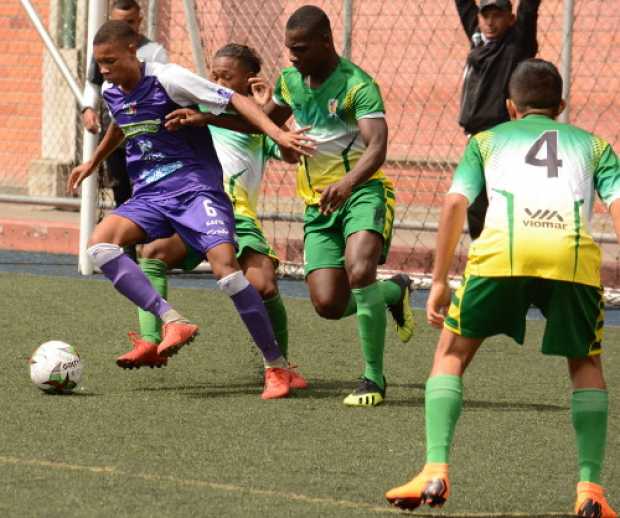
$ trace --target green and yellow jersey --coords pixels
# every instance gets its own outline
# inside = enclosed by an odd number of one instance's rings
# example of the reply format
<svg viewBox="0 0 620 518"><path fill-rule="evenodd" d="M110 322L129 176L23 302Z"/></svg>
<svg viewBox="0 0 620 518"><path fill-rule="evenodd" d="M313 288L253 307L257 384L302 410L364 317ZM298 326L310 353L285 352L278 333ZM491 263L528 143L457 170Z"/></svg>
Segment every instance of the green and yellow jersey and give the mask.
<svg viewBox="0 0 620 518"><path fill-rule="evenodd" d="M489 205L482 235L471 244L468 259L467 274L486 277L509 276L529 276L573 282L598 287L600 283L600 250L591 235L590 225L595 191L607 206L620 197L620 162L608 143L590 133L567 124L563 124L541 115L530 115L523 119L507 122L473 136L455 173L450 192L463 194L471 203L486 185Z"/></svg>
<svg viewBox="0 0 620 518"><path fill-rule="evenodd" d="M297 180L297 192L307 205L319 204L320 194L317 189L321 190L339 180L354 167L366 148L357 125L357 121L364 118L385 118L385 110L379 87L372 78L361 69L344 58L340 58L339 65L319 88L310 88L300 73L293 67L284 69L276 82L273 99L277 105L291 107L297 128L311 126L307 134L317 141L317 149L313 156L303 158L298 169ZM380 169L370 178L380 180L391 187L391 183Z"/></svg>
<svg viewBox="0 0 620 518"><path fill-rule="evenodd" d="M262 134L246 134L217 127L210 126L214 146L223 170L224 187L232 202L235 215L251 218L260 227L257 216L257 205L260 192L262 178L267 160L271 158L281 159L278 146L268 137Z"/></svg>

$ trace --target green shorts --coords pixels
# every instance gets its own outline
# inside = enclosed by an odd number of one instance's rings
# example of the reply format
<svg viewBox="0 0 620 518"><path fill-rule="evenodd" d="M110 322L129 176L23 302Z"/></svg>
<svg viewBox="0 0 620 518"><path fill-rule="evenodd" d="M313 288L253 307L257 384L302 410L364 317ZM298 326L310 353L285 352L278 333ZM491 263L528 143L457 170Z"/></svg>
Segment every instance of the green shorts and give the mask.
<svg viewBox="0 0 620 518"><path fill-rule="evenodd" d="M240 258L242 254L248 250L252 250L260 254L270 257L273 261L276 269L279 263L278 257L266 239L261 229L254 220L248 217L235 216L235 230L238 247L236 257ZM203 257L196 251L188 246L188 251L185 258L180 267L185 271L190 271L194 269L203 261Z"/></svg>
<svg viewBox="0 0 620 518"><path fill-rule="evenodd" d="M314 270L325 268L344 268L344 256L346 241L349 236L357 232L367 230L376 232L383 237L383 249L379 264L384 264L390 247L394 217L395 198L393 189L378 180L372 180L353 191L346 203L330 215L322 215L316 205L307 206L304 215L304 270L306 276Z"/></svg>
<svg viewBox="0 0 620 518"><path fill-rule="evenodd" d="M503 333L523 345L526 326L526 314L531 305L538 307L546 319L546 324L541 351L546 354L577 358L600 354L604 324L604 305L601 289L577 283L531 277L487 277L467 276L454 294L444 326L456 334L470 338L484 338Z"/></svg>

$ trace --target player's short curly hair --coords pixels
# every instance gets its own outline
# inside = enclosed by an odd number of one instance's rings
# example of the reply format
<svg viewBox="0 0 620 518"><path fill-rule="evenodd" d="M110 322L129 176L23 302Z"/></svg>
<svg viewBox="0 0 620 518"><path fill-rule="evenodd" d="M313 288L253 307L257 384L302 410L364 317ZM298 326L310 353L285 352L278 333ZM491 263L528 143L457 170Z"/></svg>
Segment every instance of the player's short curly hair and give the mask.
<svg viewBox="0 0 620 518"><path fill-rule="evenodd" d="M104 23L97 32L93 40L93 45L97 45L119 41L129 43L134 43L137 41L138 35L128 23L118 20L111 20Z"/></svg>
<svg viewBox="0 0 620 518"><path fill-rule="evenodd" d="M245 45L234 43L229 43L216 51L214 55L214 59L222 57L228 57L237 59L242 62L247 69L254 74L258 74L261 71L262 61L254 49Z"/></svg>
<svg viewBox="0 0 620 518"><path fill-rule="evenodd" d="M510 79L508 89L510 98L521 113L529 109L555 109L559 107L562 100L563 79L555 65L545 60L533 58L521 62L514 71Z"/></svg>
<svg viewBox="0 0 620 518"><path fill-rule="evenodd" d="M286 30L302 29L313 35L321 34L322 35L331 34L331 26L329 18L325 12L317 6L311 5L305 5L296 10L289 18L286 25Z"/></svg>

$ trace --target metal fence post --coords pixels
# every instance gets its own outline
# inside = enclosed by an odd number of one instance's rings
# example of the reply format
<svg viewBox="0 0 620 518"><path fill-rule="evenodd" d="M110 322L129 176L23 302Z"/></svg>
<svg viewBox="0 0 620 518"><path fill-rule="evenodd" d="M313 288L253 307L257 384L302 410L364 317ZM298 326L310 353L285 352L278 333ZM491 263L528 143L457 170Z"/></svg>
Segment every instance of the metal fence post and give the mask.
<svg viewBox="0 0 620 518"><path fill-rule="evenodd" d="M158 13L158 0L149 0L148 4L147 17L147 29L146 34L149 39L153 40L157 40Z"/></svg>
<svg viewBox="0 0 620 518"><path fill-rule="evenodd" d="M88 242L96 223L97 201L97 192L98 188L97 175L93 174L82 183L80 217L79 252L79 272L86 276L93 273L94 269L86 251ZM86 63L91 63L93 53L92 42L96 32L106 18L106 2L99 0L89 0L88 11L87 50ZM82 158L85 162L91 158L98 143L98 136L84 129Z"/></svg>
<svg viewBox="0 0 620 518"><path fill-rule="evenodd" d="M204 56L204 52L200 35L200 30L196 18L196 8L194 0L184 0L183 5L184 5L187 28L190 38L192 52L193 58L197 73L203 77L207 77L207 71Z"/></svg>
<svg viewBox="0 0 620 518"><path fill-rule="evenodd" d="M346 59L351 59L352 51L352 26L353 4L353 0L343 0L343 47L342 54Z"/></svg>
<svg viewBox="0 0 620 518"><path fill-rule="evenodd" d="M563 42L561 55L560 70L563 80L563 98L567 104L566 108L558 118L560 122L568 123L570 119L570 93L571 87L572 65L573 26L574 16L574 0L564 0L563 21Z"/></svg>

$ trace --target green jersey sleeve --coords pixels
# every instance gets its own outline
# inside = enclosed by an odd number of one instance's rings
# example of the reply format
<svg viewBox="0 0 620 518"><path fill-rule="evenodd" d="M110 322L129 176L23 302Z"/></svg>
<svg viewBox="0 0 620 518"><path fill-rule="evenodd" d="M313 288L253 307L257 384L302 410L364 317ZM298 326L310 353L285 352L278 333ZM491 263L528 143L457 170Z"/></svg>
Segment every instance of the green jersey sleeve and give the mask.
<svg viewBox="0 0 620 518"><path fill-rule="evenodd" d="M620 197L620 161L610 145L602 139L595 137L594 150L594 155L596 166L594 173L594 181L596 190L601 200L608 206L614 201Z"/></svg>
<svg viewBox="0 0 620 518"><path fill-rule="evenodd" d="M483 189L485 184L484 177L484 162L480 150L478 142L476 138L471 138L460 161L454 174L451 187L448 193L456 193L464 195L468 200L470 205L473 202Z"/></svg>
<svg viewBox="0 0 620 518"><path fill-rule="evenodd" d="M278 78L276 82L273 94L273 99L276 104L280 106L290 106L291 102L291 98L289 90L282 73Z"/></svg>
<svg viewBox="0 0 620 518"><path fill-rule="evenodd" d="M347 97L351 94L355 117L357 120L371 115L375 115L379 116L385 113L384 103L377 83L373 81L361 84L353 88ZM348 99L345 99L346 106Z"/></svg>
<svg viewBox="0 0 620 518"><path fill-rule="evenodd" d="M268 136L264 136L263 142L263 146L265 161L271 159L282 160L282 158L279 146Z"/></svg>

